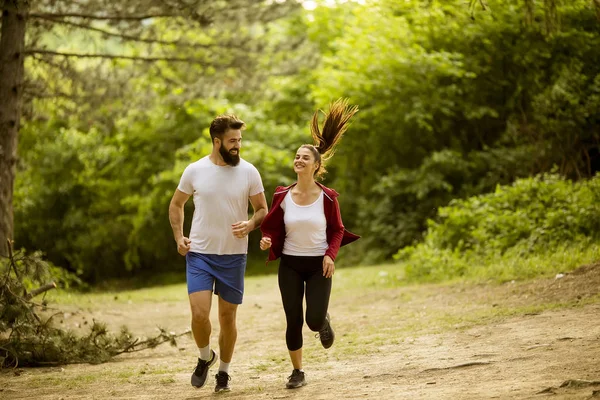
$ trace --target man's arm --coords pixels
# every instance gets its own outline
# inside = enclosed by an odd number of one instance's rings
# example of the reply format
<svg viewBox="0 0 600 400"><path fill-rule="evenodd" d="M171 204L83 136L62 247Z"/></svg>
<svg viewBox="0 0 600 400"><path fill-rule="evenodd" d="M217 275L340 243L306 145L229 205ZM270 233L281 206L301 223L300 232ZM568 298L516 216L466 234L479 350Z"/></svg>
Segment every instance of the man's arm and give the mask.
<svg viewBox="0 0 600 400"><path fill-rule="evenodd" d="M247 221L239 221L232 225L232 231L234 236L238 238L242 238L246 236L253 230L259 227L263 220L267 214L268 209L266 199L263 191L253 196L250 196L249 199L252 205L254 211L253 215L251 219Z"/></svg>
<svg viewBox="0 0 600 400"><path fill-rule="evenodd" d="M252 225L250 230L253 230L259 227L267 214L268 208L264 192L249 197L252 206L254 211L253 215L251 219Z"/></svg>
<svg viewBox="0 0 600 400"><path fill-rule="evenodd" d="M191 196L177 189L176 189L169 206L169 219L172 229L175 241L177 242L178 252L182 255L186 255L190 248L190 240L183 235L184 209L184 205Z"/></svg>

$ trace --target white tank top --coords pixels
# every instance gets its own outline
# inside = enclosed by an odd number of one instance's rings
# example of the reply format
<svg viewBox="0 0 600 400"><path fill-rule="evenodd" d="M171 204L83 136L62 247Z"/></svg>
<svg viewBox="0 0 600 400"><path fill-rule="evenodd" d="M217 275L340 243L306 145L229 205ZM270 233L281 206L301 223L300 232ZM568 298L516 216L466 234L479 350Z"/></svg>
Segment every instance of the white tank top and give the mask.
<svg viewBox="0 0 600 400"><path fill-rule="evenodd" d="M292 199L291 191L289 191L280 206L284 211L284 221L286 233L283 250L283 254L297 256L323 256L328 248L326 229L327 225L324 210L323 190L320 194L316 201L309 205L304 206L298 205Z"/></svg>

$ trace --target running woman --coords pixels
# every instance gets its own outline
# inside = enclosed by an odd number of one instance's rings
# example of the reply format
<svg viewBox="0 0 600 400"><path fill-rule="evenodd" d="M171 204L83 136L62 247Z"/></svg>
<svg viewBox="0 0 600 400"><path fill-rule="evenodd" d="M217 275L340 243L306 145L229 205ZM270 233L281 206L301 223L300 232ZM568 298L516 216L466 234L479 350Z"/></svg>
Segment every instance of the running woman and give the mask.
<svg viewBox="0 0 600 400"><path fill-rule="evenodd" d="M314 113L310 128L315 145L302 145L297 151L293 166L297 176L297 182L287 187L276 187L270 211L261 225L262 237L260 244L262 250L270 249L268 260L271 261L281 257L278 273L278 281L287 322L286 341L293 369L285 386L290 389L298 388L306 384L305 374L302 368L302 354L303 300L306 299L306 322L311 331L317 331L324 349L331 347L335 337L330 321L328 309L336 258L339 248L360 238L344 229L341 217L336 191L316 182L325 172L324 163L333 155L335 148L348 126L349 119L359 110L356 106L350 107L347 100L341 99L331 104L329 112L325 116L322 132L319 127L319 111Z"/></svg>

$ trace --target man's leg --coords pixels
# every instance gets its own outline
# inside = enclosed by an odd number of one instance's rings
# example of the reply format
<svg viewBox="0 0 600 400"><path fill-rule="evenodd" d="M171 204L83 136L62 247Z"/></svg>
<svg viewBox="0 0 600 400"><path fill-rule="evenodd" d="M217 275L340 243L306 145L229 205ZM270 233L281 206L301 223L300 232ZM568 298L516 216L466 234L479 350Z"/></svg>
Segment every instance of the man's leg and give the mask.
<svg viewBox="0 0 600 400"><path fill-rule="evenodd" d="M241 255L225 255L213 257L213 271L215 275L215 292L219 297L218 304L219 326L220 324L219 343L220 363L217 375L215 376L216 380L215 392L230 391L229 382L230 378L229 373L229 365L232 359L233 354L237 337L236 317L238 305L242 303L244 288L244 275L246 263L246 254Z"/></svg>
<svg viewBox="0 0 600 400"><path fill-rule="evenodd" d="M237 337L236 314L238 305L230 303L223 299L219 295L219 321L220 325L219 344L219 348L220 358L222 362L229 364L232 358Z"/></svg>
<svg viewBox="0 0 600 400"><path fill-rule="evenodd" d="M212 291L206 290L192 293L189 296L192 318L191 326L194 339L198 348L200 349L209 345L211 330L210 314L212 299Z"/></svg>
<svg viewBox="0 0 600 400"><path fill-rule="evenodd" d="M217 375L215 376L216 380L215 392L228 391L230 390L229 382L230 378L229 373L229 363L231 362L234 349L237 338L236 315L238 305L228 302L219 295L219 322L220 326L219 343L220 363Z"/></svg>
<svg viewBox="0 0 600 400"><path fill-rule="evenodd" d="M192 331L197 347L199 348L200 354L196 368L191 378L191 382L192 386L199 388L203 387L206 382L209 368L215 363L217 357L214 351L209 348L211 330L210 313L212 298L212 291L208 290L201 291L190 293L189 297L192 316Z"/></svg>

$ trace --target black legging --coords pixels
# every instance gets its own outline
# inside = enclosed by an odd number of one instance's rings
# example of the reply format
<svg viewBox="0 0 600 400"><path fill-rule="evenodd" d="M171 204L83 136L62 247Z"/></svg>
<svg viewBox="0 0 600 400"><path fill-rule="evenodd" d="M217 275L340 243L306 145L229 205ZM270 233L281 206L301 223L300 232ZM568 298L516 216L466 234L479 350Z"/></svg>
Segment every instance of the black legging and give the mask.
<svg viewBox="0 0 600 400"><path fill-rule="evenodd" d="M332 279L323 277L323 256L298 256L282 255L278 275L279 286L287 322L286 339L288 350L293 351L302 348L303 342L302 332L303 320L303 306L304 288L306 282L306 321L309 328L313 331L318 331L324 327L332 285Z"/></svg>

